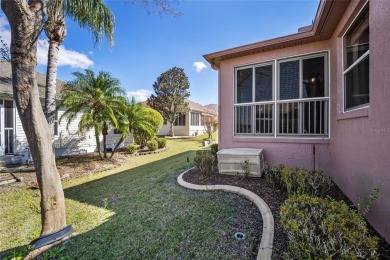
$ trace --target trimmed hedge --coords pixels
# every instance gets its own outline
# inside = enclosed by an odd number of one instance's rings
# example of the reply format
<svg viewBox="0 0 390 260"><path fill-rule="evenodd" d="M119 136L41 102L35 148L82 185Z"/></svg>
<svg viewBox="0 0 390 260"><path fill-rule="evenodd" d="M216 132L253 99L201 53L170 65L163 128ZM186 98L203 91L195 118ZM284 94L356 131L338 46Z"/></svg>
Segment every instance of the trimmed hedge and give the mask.
<svg viewBox="0 0 390 260"><path fill-rule="evenodd" d="M127 147L127 151L131 154L135 153L136 149L137 151L137 146L133 144L129 144Z"/></svg>
<svg viewBox="0 0 390 260"><path fill-rule="evenodd" d="M352 209L343 201L335 201L312 196L306 194L298 196L292 196L281 206L281 222L287 233L289 240L289 249L285 256L287 259L378 259L377 250L378 238L369 235L365 220L357 211Z"/></svg>
<svg viewBox="0 0 390 260"><path fill-rule="evenodd" d="M158 149L158 145L157 141L153 140L151 140L147 142L147 146L150 151L154 151Z"/></svg>
<svg viewBox="0 0 390 260"><path fill-rule="evenodd" d="M162 148L166 147L167 141L167 139L163 138L155 138L155 140L156 140L158 144L158 148Z"/></svg>
<svg viewBox="0 0 390 260"><path fill-rule="evenodd" d="M311 194L309 195L324 197L328 192L334 184L330 176L326 175L320 170L313 170L309 171L303 168L296 168L286 167L281 164L273 164L266 161L264 169L264 173L266 182L277 189L286 191L290 194Z"/></svg>
<svg viewBox="0 0 390 260"><path fill-rule="evenodd" d="M332 179L328 176L324 174L321 170L315 170L309 171L303 168L283 168L281 171L281 176L287 190L289 194L309 194L313 196L325 196L332 186L334 185Z"/></svg>

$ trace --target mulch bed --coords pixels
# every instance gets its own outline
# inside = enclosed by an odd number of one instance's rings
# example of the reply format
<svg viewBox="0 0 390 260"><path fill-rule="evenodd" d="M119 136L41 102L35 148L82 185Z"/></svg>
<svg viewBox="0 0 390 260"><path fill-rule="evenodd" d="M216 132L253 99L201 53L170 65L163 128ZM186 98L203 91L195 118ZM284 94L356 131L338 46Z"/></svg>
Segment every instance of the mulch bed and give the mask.
<svg viewBox="0 0 390 260"><path fill-rule="evenodd" d="M219 174L217 169L215 167L211 176L206 179L204 179L197 168L195 168L183 175L183 179L187 182L200 185L229 185L241 187L251 191L258 195L267 203L271 210L273 215L275 224L274 229L274 241L272 259L283 259L283 253L287 250L288 240L287 236L280 222L280 207L288 196L287 192L277 191L266 183L264 178L245 178L242 176L235 176ZM370 229L370 233L380 238L378 252L380 256L379 259L390 259L390 246L368 223L368 228ZM330 192L330 196L337 200L344 200L349 205L353 206L353 203L343 194L336 184ZM257 254L258 247L253 252ZM261 223L260 230L263 228ZM255 219L255 217L250 216L251 218ZM237 207L241 207L238 204Z"/></svg>
<svg viewBox="0 0 390 260"><path fill-rule="evenodd" d="M119 149L111 159L111 152L107 153L108 158L101 160L99 155L95 152L92 153L78 154L59 157L56 160L57 169L62 179L66 179L93 174L104 171L110 170L118 167L124 164L129 157L143 155L153 154L167 151L167 148L162 148L152 152L146 149L138 150L136 154L129 154L126 149ZM27 187L38 188L35 170L33 165L28 166L24 165L19 166L8 166L8 171L12 172L18 181L9 185L0 188L0 192L9 188L20 187Z"/></svg>

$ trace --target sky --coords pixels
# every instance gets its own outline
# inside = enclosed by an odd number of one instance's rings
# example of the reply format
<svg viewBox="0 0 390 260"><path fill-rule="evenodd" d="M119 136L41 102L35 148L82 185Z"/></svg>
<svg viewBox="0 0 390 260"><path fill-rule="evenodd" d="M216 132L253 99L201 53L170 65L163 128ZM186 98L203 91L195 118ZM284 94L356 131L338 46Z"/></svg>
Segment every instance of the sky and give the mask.
<svg viewBox="0 0 390 260"><path fill-rule="evenodd" d="M103 71L109 72L114 77L119 79L128 96L134 96L137 101L143 101L153 93L153 84L162 73L176 66L184 69L190 84L190 99L203 105L218 103L218 74L202 56L206 54L291 34L296 33L299 27L310 25L314 19L319 5L319 0L185 0L170 2L172 6L182 14L178 17L159 14L158 9L151 9L149 14L139 0L130 1L120 0L106 0L105 2L115 15L115 24L114 45L112 46L105 40L98 44L94 43L91 33L86 29L80 29L77 23L67 18L67 36L61 45L59 53L58 78L65 81L70 81L74 79L73 72L90 69L96 72ZM38 62L37 71L45 74L46 70L48 45L44 34L39 37L37 58ZM7 43L10 39L10 30L4 13L0 10L0 35Z"/></svg>

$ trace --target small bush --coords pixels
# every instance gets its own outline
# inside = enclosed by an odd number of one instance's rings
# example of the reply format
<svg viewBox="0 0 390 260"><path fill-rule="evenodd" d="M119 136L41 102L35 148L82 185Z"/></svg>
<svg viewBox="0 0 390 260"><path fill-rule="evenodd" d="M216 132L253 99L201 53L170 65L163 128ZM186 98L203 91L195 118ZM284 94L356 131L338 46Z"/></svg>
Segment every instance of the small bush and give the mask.
<svg viewBox="0 0 390 260"><path fill-rule="evenodd" d="M287 233L289 240L289 247L287 255L293 259L377 259L377 248L378 238L369 236L367 227L362 215L351 209L345 202L332 201L317 197L313 197L306 194L299 196L291 196L281 207L281 222Z"/></svg>
<svg viewBox="0 0 390 260"><path fill-rule="evenodd" d="M240 163L242 171L243 174L245 178L248 178L250 173L250 162L249 160L245 160Z"/></svg>
<svg viewBox="0 0 390 260"><path fill-rule="evenodd" d="M289 194L309 194L315 196L319 196L324 197L333 185L331 178L319 170L308 171L302 168L283 168L280 172L284 187L285 187Z"/></svg>
<svg viewBox="0 0 390 260"><path fill-rule="evenodd" d="M264 174L266 182L275 188L279 190L286 190L285 185L282 179L281 171L285 168L285 166L281 164L273 164L269 162L265 162L264 167Z"/></svg>
<svg viewBox="0 0 390 260"><path fill-rule="evenodd" d="M210 147L210 151L212 155L216 158L217 156L218 148L218 144L214 143L216 144L211 144Z"/></svg>
<svg viewBox="0 0 390 260"><path fill-rule="evenodd" d="M158 144L158 148L162 148L166 147L167 140L164 138L158 138L154 139L156 140Z"/></svg>
<svg viewBox="0 0 390 260"><path fill-rule="evenodd" d="M158 145L157 141L153 140L151 140L147 142L147 146L150 151L154 151L157 150L158 146Z"/></svg>
<svg viewBox="0 0 390 260"><path fill-rule="evenodd" d="M127 149L128 153L132 154L135 153L135 152L137 149L136 145L132 144L129 144L127 147Z"/></svg>
<svg viewBox="0 0 390 260"><path fill-rule="evenodd" d="M210 176L212 171L214 159L214 157L209 150L198 150L194 158L194 162L195 166L199 169L204 178L206 178Z"/></svg>

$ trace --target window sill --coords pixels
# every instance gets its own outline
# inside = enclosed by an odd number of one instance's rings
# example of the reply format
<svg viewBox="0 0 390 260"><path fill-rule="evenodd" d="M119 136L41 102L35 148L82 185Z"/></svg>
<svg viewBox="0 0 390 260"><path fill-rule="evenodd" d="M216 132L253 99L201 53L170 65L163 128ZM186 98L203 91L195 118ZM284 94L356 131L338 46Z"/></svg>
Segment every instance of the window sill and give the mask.
<svg viewBox="0 0 390 260"><path fill-rule="evenodd" d="M330 138L328 137L278 137L254 136L234 136L233 138L233 142L254 142L254 139L256 139L255 143L256 142L263 143L289 143L310 144L325 144L330 143Z"/></svg>
<svg viewBox="0 0 390 260"><path fill-rule="evenodd" d="M342 120L352 119L368 117L369 115L369 107L366 107L351 111L347 111L343 113L337 115L336 119L337 121Z"/></svg>

